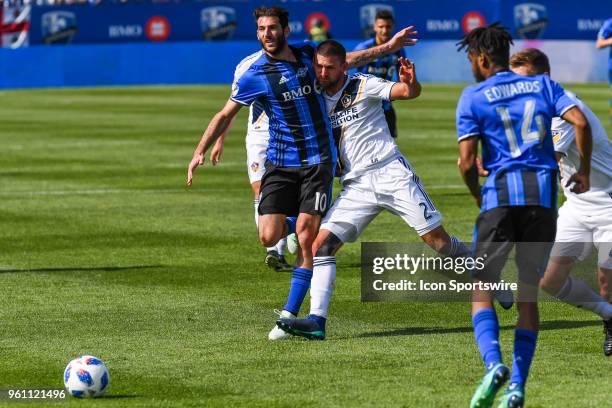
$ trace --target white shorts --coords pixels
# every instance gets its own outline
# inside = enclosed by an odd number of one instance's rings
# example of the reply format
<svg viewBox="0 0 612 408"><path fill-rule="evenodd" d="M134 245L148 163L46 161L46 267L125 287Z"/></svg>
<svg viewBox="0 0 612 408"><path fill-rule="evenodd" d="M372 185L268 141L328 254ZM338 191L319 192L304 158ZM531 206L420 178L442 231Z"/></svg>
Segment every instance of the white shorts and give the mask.
<svg viewBox="0 0 612 408"><path fill-rule="evenodd" d="M399 216L408 224L416 230L419 235L423 235L441 225L442 217L433 204L408 163L404 158L399 158L381 167L370 171L354 179L348 180L321 223L321 229L328 229L343 242L353 242L357 239L367 226L380 212L385 209Z"/></svg>
<svg viewBox="0 0 612 408"><path fill-rule="evenodd" d="M247 169L250 183L252 184L261 180L265 171L266 152L268 145L268 138L256 133L254 135L248 134L246 138L247 162Z"/></svg>
<svg viewBox="0 0 612 408"><path fill-rule="evenodd" d="M551 256L564 256L573 258L577 260L583 260L589 255L594 246L598 251L598 266L608 269L612 269L612 205L601 208L590 208L571 201L566 201L560 208L557 223L557 230L555 242Z"/></svg>

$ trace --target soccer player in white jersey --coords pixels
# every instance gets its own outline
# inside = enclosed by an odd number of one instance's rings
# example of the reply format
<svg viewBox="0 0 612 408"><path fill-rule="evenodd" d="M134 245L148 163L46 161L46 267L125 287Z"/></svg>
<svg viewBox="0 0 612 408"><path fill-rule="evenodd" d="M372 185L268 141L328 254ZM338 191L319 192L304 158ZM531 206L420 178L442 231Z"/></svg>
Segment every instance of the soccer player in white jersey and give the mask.
<svg viewBox="0 0 612 408"><path fill-rule="evenodd" d="M468 253L468 249L455 237L450 237L441 225L442 217L428 196L408 161L403 157L392 136L386 121L382 101L413 99L420 95L421 87L416 78L414 65L405 58L400 58L399 82L393 82L373 76L359 73L347 76L346 52L343 46L336 41L328 40L318 46L314 64L317 79L324 90L324 96L338 150L343 188L324 218L313 247L314 259L314 270L311 285L311 307L309 316L302 319L279 319L276 324L286 332L311 339L324 340L326 318L335 280L336 268L335 254L345 242L354 242L373 219L385 209L399 216L419 234L425 243L440 253L450 256Z"/></svg>
<svg viewBox="0 0 612 408"><path fill-rule="evenodd" d="M566 183L569 177L576 172L580 162L579 150L576 145L574 127L559 117L553 118L552 127L554 147L559 165L566 200L559 210L555 242L545 274L539 285L546 291L567 303L593 311L603 319L605 332L604 351L605 356L612 356L612 303L612 256L612 145L604 128L598 118L588 106L573 93L566 91L567 95L583 113L587 119L591 128L593 141L590 178L590 190L581 194L575 194ZM537 49L529 48L513 54L510 63L514 73L522 75L550 74L550 66L547 56ZM598 265L597 272L600 289L599 295L580 279L569 275L575 261L584 259L591 251L594 245L598 252Z"/></svg>
<svg viewBox="0 0 612 408"><path fill-rule="evenodd" d="M255 222L257 226L259 221L258 210L261 180L265 171L266 150L268 146L269 133L268 128L269 123L268 118L263 108L259 102L255 102L250 106L249 111L247 131L245 142L247 153L247 170L252 190L254 194L254 200ZM264 261L267 266L277 271L287 270L291 270L291 266L287 262L284 256L284 251L287 245L287 240L296 238L293 233L289 238L283 238L274 246L267 248L267 253ZM224 141L229 130L228 126L228 130L221 135L217 140L211 152L210 157L211 162L214 166L219 162L223 151ZM239 65L236 69L235 76L239 75L244 66ZM260 54L260 51L252 55Z"/></svg>

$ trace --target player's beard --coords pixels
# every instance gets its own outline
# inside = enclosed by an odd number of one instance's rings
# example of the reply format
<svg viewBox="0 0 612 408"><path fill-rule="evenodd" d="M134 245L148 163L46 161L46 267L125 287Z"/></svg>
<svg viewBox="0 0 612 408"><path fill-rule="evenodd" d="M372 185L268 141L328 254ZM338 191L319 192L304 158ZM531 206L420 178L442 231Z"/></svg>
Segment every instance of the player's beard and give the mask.
<svg viewBox="0 0 612 408"><path fill-rule="evenodd" d="M344 73L341 73L343 74L337 77L339 78L331 78L324 80L318 78L317 80L319 84L322 88L326 90L330 89L331 90L337 88L339 84L342 80L344 77Z"/></svg>
<svg viewBox="0 0 612 408"><path fill-rule="evenodd" d="M264 50L265 51L270 54L270 55L275 56L279 55L282 51L286 43L286 38L283 36L279 36L281 37L276 38L273 42L272 48L268 48L271 46L266 44L265 39L260 40L261 45Z"/></svg>
<svg viewBox="0 0 612 408"><path fill-rule="evenodd" d="M481 82L485 81L486 78L485 77L481 72L478 66L476 66L473 70L473 74L475 78L476 82Z"/></svg>

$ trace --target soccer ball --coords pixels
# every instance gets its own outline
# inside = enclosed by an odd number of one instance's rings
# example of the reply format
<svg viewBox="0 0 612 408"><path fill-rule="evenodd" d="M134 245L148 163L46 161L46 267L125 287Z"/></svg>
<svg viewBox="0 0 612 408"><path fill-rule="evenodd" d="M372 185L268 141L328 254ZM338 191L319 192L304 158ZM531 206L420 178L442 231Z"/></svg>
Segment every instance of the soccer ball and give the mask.
<svg viewBox="0 0 612 408"><path fill-rule="evenodd" d="M77 358L69 362L64 372L64 384L67 391L73 396L79 398L89 397L94 398L102 396L107 390L109 383L109 372L102 360L92 356L85 355Z"/></svg>

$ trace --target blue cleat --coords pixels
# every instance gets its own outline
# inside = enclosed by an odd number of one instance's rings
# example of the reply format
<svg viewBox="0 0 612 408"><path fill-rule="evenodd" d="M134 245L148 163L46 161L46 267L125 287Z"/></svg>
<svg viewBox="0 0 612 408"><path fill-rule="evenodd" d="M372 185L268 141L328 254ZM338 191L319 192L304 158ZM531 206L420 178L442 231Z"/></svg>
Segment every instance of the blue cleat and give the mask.
<svg viewBox="0 0 612 408"><path fill-rule="evenodd" d="M524 405L524 391L523 387L516 384L511 384L511 386L507 388L505 394L500 398L500 402L497 408L522 408Z"/></svg>
<svg viewBox="0 0 612 408"><path fill-rule="evenodd" d="M497 393L501 387L505 384L509 377L510 371L504 364L498 363L487 372L483 378L479 386L474 394L470 404L470 408L490 408L493 404Z"/></svg>
<svg viewBox="0 0 612 408"><path fill-rule="evenodd" d="M282 318L278 319L276 323L279 328L292 335L297 336L304 337L311 340L325 340L325 328L319 324L318 319L323 319L312 315L307 316L309 317L298 319L292 319Z"/></svg>

